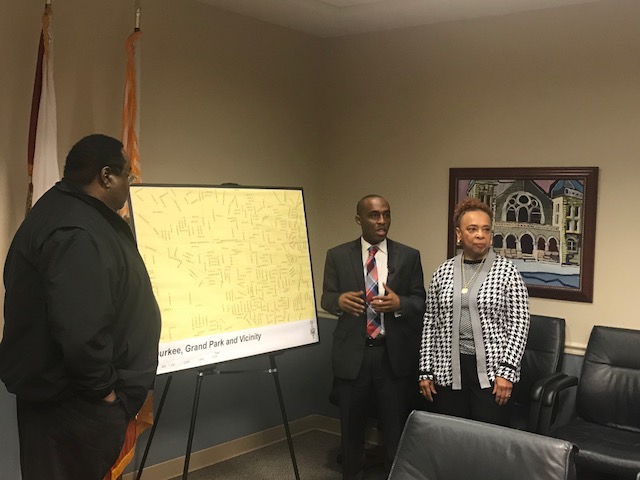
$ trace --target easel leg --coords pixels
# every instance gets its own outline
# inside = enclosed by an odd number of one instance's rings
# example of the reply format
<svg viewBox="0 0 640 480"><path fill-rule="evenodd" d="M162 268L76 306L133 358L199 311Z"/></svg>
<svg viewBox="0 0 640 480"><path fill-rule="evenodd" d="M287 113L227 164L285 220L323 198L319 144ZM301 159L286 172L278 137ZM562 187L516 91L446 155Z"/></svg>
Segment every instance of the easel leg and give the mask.
<svg viewBox="0 0 640 480"><path fill-rule="evenodd" d="M277 366L276 368L275 355L269 355L271 368L270 372L273 376L277 392L285 430L289 449L294 470L295 478L296 480L300 480L299 473L295 456L292 438L289 426L284 402L279 380Z"/></svg>
<svg viewBox="0 0 640 480"><path fill-rule="evenodd" d="M160 419L166 397L170 386L172 381L173 376L169 375L165 384L154 420L150 433L141 461L135 480L140 480L146 461L155 432Z"/></svg>
<svg viewBox="0 0 640 480"><path fill-rule="evenodd" d="M189 433L186 452L185 456L185 460L182 479L186 480L188 475L190 458L196 422L197 413L202 382L205 373L203 371L199 371L198 373L195 392Z"/></svg>

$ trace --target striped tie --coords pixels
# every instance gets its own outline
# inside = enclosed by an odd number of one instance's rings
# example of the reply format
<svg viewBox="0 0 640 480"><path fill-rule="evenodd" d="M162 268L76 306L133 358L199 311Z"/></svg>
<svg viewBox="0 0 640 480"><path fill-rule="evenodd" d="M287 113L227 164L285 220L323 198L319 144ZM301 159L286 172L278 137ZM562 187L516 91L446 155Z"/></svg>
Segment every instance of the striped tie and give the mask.
<svg viewBox="0 0 640 480"><path fill-rule="evenodd" d="M371 338L375 338L380 332L380 315L370 307L374 297L378 295L378 275L375 257L375 255L379 249L376 245L369 248L369 255L365 265L366 269L366 276L365 281L367 310L366 308L367 318L367 335Z"/></svg>

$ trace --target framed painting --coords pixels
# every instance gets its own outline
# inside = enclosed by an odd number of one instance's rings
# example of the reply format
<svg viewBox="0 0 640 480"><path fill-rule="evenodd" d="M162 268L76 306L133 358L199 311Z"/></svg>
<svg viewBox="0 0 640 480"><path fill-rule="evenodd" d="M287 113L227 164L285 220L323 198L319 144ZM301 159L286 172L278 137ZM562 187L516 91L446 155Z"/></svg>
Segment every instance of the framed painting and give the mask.
<svg viewBox="0 0 640 480"><path fill-rule="evenodd" d="M448 257L454 256L458 251L452 218L455 205L466 197L478 198L490 207L494 215L492 245L495 252L511 260L522 274L531 296L554 299L584 302L593 302L593 283L598 177L598 167L535 167L529 168L450 168Z"/></svg>

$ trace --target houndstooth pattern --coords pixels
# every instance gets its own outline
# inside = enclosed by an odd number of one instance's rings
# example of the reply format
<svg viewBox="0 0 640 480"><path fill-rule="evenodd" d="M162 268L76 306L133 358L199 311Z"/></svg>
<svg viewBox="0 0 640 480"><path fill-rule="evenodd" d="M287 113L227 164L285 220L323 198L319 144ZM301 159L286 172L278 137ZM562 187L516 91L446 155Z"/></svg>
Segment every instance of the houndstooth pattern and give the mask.
<svg viewBox="0 0 640 480"><path fill-rule="evenodd" d="M490 381L494 383L496 375L515 383L520 379L520 365L526 344L529 330L529 301L527 289L519 272L510 261L496 254L495 261L478 291L478 307L487 362L487 371ZM437 385L448 386L453 382L451 359L453 320L454 258L443 263L435 272L427 293L426 307L420 353L420 372L422 377L434 378Z"/></svg>

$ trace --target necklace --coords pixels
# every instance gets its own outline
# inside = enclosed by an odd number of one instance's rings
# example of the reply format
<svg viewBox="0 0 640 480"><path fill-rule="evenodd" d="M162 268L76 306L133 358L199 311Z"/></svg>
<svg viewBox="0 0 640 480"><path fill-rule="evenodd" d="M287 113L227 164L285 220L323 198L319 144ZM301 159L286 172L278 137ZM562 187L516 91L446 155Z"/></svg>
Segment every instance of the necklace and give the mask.
<svg viewBox="0 0 640 480"><path fill-rule="evenodd" d="M486 259L486 254L485 256L480 264L479 268L475 271L472 277L466 283L465 276L464 253L461 258L462 278L462 286L461 293L464 294L468 293L470 284L472 285L476 277L482 269L483 266Z"/></svg>

